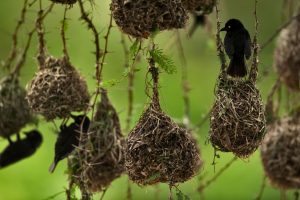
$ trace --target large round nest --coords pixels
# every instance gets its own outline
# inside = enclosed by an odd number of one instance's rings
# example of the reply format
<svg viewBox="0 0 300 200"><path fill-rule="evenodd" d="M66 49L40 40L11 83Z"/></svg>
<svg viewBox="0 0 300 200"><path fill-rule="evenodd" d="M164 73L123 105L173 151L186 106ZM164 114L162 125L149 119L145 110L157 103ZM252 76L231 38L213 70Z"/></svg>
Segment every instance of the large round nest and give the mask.
<svg viewBox="0 0 300 200"><path fill-rule="evenodd" d="M279 76L281 81L290 89L296 91L300 91L299 79L300 73L300 18L292 21L290 25L286 28L282 30L279 37L278 36L277 44L274 55L274 62L275 68Z"/></svg>
<svg viewBox="0 0 300 200"><path fill-rule="evenodd" d="M74 4L78 1L76 0L49 0L55 3L65 4L70 5Z"/></svg>
<svg viewBox="0 0 300 200"><path fill-rule="evenodd" d="M89 96L86 83L83 79L75 69L69 62L65 57L60 59L56 59L52 57L48 57L45 62L45 66L41 66L39 71L38 71L28 87L27 96L29 104L33 111L44 116L48 120L52 120L56 118L64 118L69 116L71 112L76 111L80 112L86 110L89 105Z"/></svg>
<svg viewBox="0 0 300 200"><path fill-rule="evenodd" d="M184 27L188 17L186 12L180 0L157 0L153 1L145 0L112 0L111 7L112 13L116 23L124 33L125 33L138 38L148 38L151 33L159 30L159 31L176 28L176 29Z"/></svg>
<svg viewBox="0 0 300 200"><path fill-rule="evenodd" d="M0 136L7 138L11 135L17 133L27 124L33 121L33 117L29 107L28 103L25 98L26 97L26 93L25 89L20 86L17 78L11 76L7 76L0 81Z"/></svg>
<svg viewBox="0 0 300 200"><path fill-rule="evenodd" d="M86 186L89 191L94 192L99 192L104 190L110 185L112 181L119 177L124 171L124 155L123 150L124 140L123 136L121 132L120 124L118 115L115 109L111 104L107 97L106 93L102 95L101 102L97 106L97 111L95 115L94 119L91 125L89 133L83 139L83 145L80 149L84 150L79 154L84 158L82 164L81 177Z"/></svg>
<svg viewBox="0 0 300 200"><path fill-rule="evenodd" d="M300 122L299 117L286 117L278 121L274 124L270 126L267 134L261 146L261 157L265 172L274 186L284 189L299 189L300 187L300 126Z"/></svg>
<svg viewBox="0 0 300 200"><path fill-rule="evenodd" d="M202 14L210 14L213 10L216 3L216 0L182 0L182 3L187 10L191 12L200 12Z"/></svg>
<svg viewBox="0 0 300 200"><path fill-rule="evenodd" d="M266 124L264 112L264 108L259 91L252 82L241 80L220 80L219 86L216 95L216 99L211 113L210 130L210 140L215 149L225 152L233 152L236 156L244 158L252 154L259 146L265 134L265 124Z"/></svg>
<svg viewBox="0 0 300 200"><path fill-rule="evenodd" d="M160 182L165 182L173 185L173 184L187 181L197 173L202 164L196 142L187 130L178 126L170 117L163 113L157 103L153 103L145 110L135 128L129 134L125 151L125 166L130 179L140 185L145 185L154 184Z"/></svg>

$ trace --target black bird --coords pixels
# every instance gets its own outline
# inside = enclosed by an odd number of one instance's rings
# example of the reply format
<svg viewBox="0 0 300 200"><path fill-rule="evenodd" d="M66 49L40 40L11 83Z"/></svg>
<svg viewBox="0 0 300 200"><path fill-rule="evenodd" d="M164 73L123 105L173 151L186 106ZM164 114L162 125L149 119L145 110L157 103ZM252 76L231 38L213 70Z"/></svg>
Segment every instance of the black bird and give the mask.
<svg viewBox="0 0 300 200"><path fill-rule="evenodd" d="M189 37L193 37L192 36L198 27L204 26L206 22L206 16L202 14L193 14L193 19L194 17L193 24L190 29L188 35Z"/></svg>
<svg viewBox="0 0 300 200"><path fill-rule="evenodd" d="M34 154L38 147L41 145L42 141L42 135L37 130L33 130L24 134L27 136L23 139L19 139L15 142L10 142L9 144L3 151L0 155L0 168L2 168L17 162Z"/></svg>
<svg viewBox="0 0 300 200"><path fill-rule="evenodd" d="M84 115L75 116L71 116L74 120L75 121L68 126L64 125L60 126L60 131L58 135L58 137L55 144L55 155L54 160L52 164L49 169L49 172L53 173L59 161L67 157L75 148L75 147L79 145L80 132L87 133L89 128L90 122L89 118L88 117Z"/></svg>
<svg viewBox="0 0 300 200"><path fill-rule="evenodd" d="M231 19L226 22L225 27L220 30L221 31L225 31L227 32L224 40L225 50L227 54L230 59L230 63L228 68L226 73L233 77L243 77L247 75L247 70L245 62L245 58L249 59L251 55L251 39L249 33L244 27L242 23L239 20L235 19Z"/></svg>

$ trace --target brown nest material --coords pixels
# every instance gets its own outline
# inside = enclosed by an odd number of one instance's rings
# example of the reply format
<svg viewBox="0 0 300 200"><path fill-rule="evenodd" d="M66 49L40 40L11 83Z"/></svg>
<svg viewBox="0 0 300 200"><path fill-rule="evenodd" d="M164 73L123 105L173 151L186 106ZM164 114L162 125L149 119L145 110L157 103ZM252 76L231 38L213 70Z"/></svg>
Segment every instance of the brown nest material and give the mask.
<svg viewBox="0 0 300 200"><path fill-rule="evenodd" d="M76 0L49 0L55 3L65 4L70 5L74 4L78 1Z"/></svg>
<svg viewBox="0 0 300 200"><path fill-rule="evenodd" d="M84 80L66 58L57 59L49 56L46 60L45 65L40 67L40 70L38 71L28 87L27 96L29 104L33 111L44 116L48 120L52 120L56 118L64 118L69 116L71 112L76 111L80 112L86 110L89 105L89 96L86 83Z"/></svg>
<svg viewBox="0 0 300 200"><path fill-rule="evenodd" d="M197 147L196 141L186 129L182 128L161 110L157 97L144 112L133 130L129 134L126 147L125 145L125 166L130 179L140 185L147 185L154 184L159 182L168 183L172 185L178 183L187 181L197 173L202 164L200 157L199 149Z"/></svg>
<svg viewBox="0 0 300 200"><path fill-rule="evenodd" d="M20 86L18 79L13 76L7 76L0 81L0 136L7 138L11 135L19 132L25 125L34 121L34 117L33 117L29 107L28 103L25 98L26 97L26 93L25 89Z"/></svg>
<svg viewBox="0 0 300 200"><path fill-rule="evenodd" d="M120 124L118 115L115 109L111 104L107 96L106 91L101 91L105 93L102 94L101 102L97 106L97 110L89 132L83 139L83 146L79 149L83 149L80 153L84 160L82 165L81 174L81 178L90 192L99 192L104 190L117 178L125 171L124 166L124 155L123 150L124 140L123 136L121 132Z"/></svg>
<svg viewBox="0 0 300 200"><path fill-rule="evenodd" d="M182 3L187 10L191 12L200 12L202 14L210 14L213 10L216 3L216 0L182 0Z"/></svg>
<svg viewBox="0 0 300 200"><path fill-rule="evenodd" d="M116 23L124 33L128 34L134 37L141 38L148 38L151 33L157 30L162 31L162 30L183 28L188 18L186 11L183 6L180 0L157 0L153 1L145 0L112 0L111 7L112 13Z"/></svg>
<svg viewBox="0 0 300 200"><path fill-rule="evenodd" d="M277 42L277 46L275 50L274 57L274 65L277 72L281 80L287 87L293 91L300 91L299 79L300 73L300 17L299 19L293 20L289 26L281 31L280 35Z"/></svg>
<svg viewBox="0 0 300 200"><path fill-rule="evenodd" d="M267 134L261 146L261 157L265 172L274 186L284 189L299 189L300 187L300 126L299 116L297 117L286 117L278 121L274 124L270 126Z"/></svg>
<svg viewBox="0 0 300 200"><path fill-rule="evenodd" d="M264 137L266 124L264 112L264 108L259 91L251 81L221 79L219 85L216 95L216 99L211 113L210 130L210 141L215 149L225 152L233 152L236 156L244 158L249 156L257 149Z"/></svg>

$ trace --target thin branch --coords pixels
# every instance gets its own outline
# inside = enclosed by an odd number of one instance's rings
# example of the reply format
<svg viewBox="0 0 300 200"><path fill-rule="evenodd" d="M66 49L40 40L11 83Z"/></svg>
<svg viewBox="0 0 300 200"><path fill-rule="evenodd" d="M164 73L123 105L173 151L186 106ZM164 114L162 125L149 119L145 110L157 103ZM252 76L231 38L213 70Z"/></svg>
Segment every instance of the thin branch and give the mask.
<svg viewBox="0 0 300 200"><path fill-rule="evenodd" d="M201 128L206 121L210 119L211 114L212 110L212 108L210 108L210 110L205 114L197 125L197 128Z"/></svg>
<svg viewBox="0 0 300 200"><path fill-rule="evenodd" d="M65 34L66 24L67 20L66 15L68 9L68 5L66 5L64 10L63 19L61 22L62 23L61 26L61 36L63 44L63 51L65 58L67 58L68 61L69 59L69 57L67 49L66 38Z"/></svg>
<svg viewBox="0 0 300 200"><path fill-rule="evenodd" d="M262 197L266 186L266 182L267 178L268 177L264 176L260 187L260 190L257 197L256 196L255 200L261 200Z"/></svg>
<svg viewBox="0 0 300 200"><path fill-rule="evenodd" d="M188 75L187 62L184 51L182 43L179 32L177 29L176 34L176 35L178 50L180 61L181 59L182 73L181 82L183 95L184 107L184 115L183 122L186 127L189 127L190 121L190 101L189 97L190 87L188 79Z"/></svg>
<svg viewBox="0 0 300 200"><path fill-rule="evenodd" d="M300 17L300 13L290 18L287 22L282 25L271 35L269 39L266 40L266 42L264 42L260 49L261 49L261 51L273 41L281 31L291 24L294 20Z"/></svg>
<svg viewBox="0 0 300 200"><path fill-rule="evenodd" d="M105 195L107 191L107 189L105 189L102 193L101 198L100 196L100 200L103 200Z"/></svg>
<svg viewBox="0 0 300 200"><path fill-rule="evenodd" d="M235 157L232 159L222 168L211 178L208 180L203 184L198 187L198 191L201 192L209 186L215 181L234 163L234 162L239 158Z"/></svg>
<svg viewBox="0 0 300 200"><path fill-rule="evenodd" d="M10 69L12 62L16 57L17 56L17 52L18 38L19 31L22 25L23 25L25 21L26 11L27 13L28 0L24 0L23 7L22 7L20 19L19 19L14 31L12 35L12 42L13 42L11 51L10 52L8 57L4 63L4 67L7 69Z"/></svg>

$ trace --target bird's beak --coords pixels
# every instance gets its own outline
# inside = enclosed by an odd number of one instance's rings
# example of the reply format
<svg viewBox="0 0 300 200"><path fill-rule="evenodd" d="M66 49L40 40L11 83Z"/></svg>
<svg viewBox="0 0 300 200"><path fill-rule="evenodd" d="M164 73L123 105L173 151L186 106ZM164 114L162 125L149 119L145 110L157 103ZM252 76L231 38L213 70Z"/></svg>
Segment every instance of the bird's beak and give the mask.
<svg viewBox="0 0 300 200"><path fill-rule="evenodd" d="M222 31L227 31L226 27L222 27L224 28L220 29L220 33Z"/></svg>

